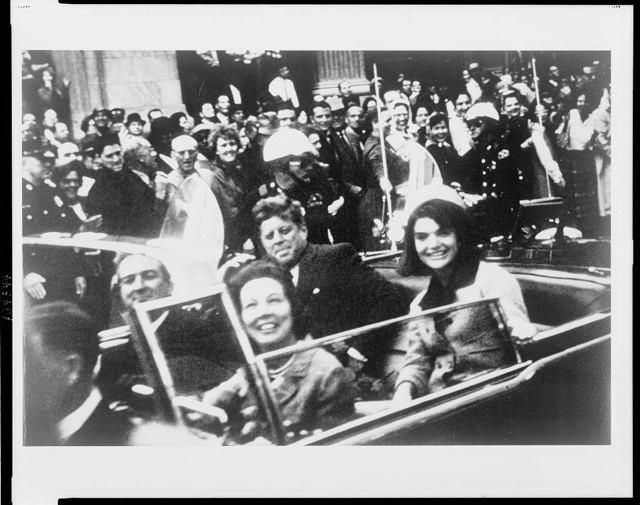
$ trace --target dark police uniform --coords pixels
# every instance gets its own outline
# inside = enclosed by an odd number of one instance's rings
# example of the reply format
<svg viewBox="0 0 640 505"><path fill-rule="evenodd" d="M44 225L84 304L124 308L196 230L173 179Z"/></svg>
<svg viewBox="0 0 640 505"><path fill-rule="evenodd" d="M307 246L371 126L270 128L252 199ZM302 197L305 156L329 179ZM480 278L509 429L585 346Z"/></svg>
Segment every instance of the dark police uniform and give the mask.
<svg viewBox="0 0 640 505"><path fill-rule="evenodd" d="M328 206L339 197L330 184L319 177L312 177L310 182L298 181L293 187L286 189L281 188L275 181L271 181L261 186L252 192L245 203L244 215L245 219L252 220L251 209L260 199L280 195L284 195L293 200L299 201L305 212L305 221L308 231L308 242L316 244L330 244L329 231L336 220L328 212Z"/></svg>
<svg viewBox="0 0 640 505"><path fill-rule="evenodd" d="M72 233L79 231L77 219L56 193L56 190L45 183L37 187L23 178L22 187L23 236L25 236L52 231Z"/></svg>
<svg viewBox="0 0 640 505"><path fill-rule="evenodd" d="M28 273L38 273L47 281L44 285L47 295L42 302L61 298L73 301L77 301L75 286L75 278L83 274L83 264L81 258L72 250L68 248L39 246L25 246L23 252L23 269L25 277ZM50 232L73 233L78 232L78 221L72 210L67 207L56 193L55 189L44 183L38 187L24 179L22 181L23 193L22 204L23 220L23 236Z"/></svg>
<svg viewBox="0 0 640 505"><path fill-rule="evenodd" d="M486 145L478 146L464 155L461 159L462 172L468 175L461 187L466 193L481 195L484 199L473 207L473 211L484 239L500 235L509 235L512 231L519 202L519 176L515 160L506 145L499 141L495 140Z"/></svg>

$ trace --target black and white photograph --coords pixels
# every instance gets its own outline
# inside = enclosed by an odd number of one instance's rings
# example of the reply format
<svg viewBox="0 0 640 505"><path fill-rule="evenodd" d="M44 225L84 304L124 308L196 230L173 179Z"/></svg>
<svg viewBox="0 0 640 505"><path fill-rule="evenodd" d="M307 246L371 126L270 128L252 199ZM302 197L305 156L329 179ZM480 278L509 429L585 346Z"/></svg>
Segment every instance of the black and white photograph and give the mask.
<svg viewBox="0 0 640 505"><path fill-rule="evenodd" d="M12 397L11 432L13 501L19 505L56 503L61 498L382 497L632 497L632 52L633 6L277 5L60 4L54 0L12 1L12 201L13 245L11 311Z"/></svg>

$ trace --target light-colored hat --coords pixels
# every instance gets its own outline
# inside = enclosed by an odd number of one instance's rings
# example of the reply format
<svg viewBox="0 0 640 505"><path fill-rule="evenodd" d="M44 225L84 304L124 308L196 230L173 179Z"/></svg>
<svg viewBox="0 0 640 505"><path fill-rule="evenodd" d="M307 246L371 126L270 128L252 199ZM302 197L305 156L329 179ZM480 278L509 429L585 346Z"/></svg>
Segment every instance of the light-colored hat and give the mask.
<svg viewBox="0 0 640 505"><path fill-rule="evenodd" d="M265 143L263 153L264 161L269 162L278 160L287 156L299 156L306 153L317 155L318 153L305 134L298 130L290 128L276 131Z"/></svg>
<svg viewBox="0 0 640 505"><path fill-rule="evenodd" d="M440 183L432 183L422 187L407 197L404 212L407 217L419 206L427 201L439 199L440 200L445 200L455 204L464 209L468 208L456 190L447 185Z"/></svg>
<svg viewBox="0 0 640 505"><path fill-rule="evenodd" d="M468 121L479 118L491 119L497 122L499 121L499 115L497 111L493 105L487 102L477 102L469 108L466 114L465 119Z"/></svg>

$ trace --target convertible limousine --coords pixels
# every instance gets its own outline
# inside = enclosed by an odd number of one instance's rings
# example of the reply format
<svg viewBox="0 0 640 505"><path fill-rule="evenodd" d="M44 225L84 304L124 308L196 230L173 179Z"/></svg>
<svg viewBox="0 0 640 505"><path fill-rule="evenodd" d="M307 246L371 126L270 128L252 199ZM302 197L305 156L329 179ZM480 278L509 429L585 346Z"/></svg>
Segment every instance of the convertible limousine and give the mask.
<svg viewBox="0 0 640 505"><path fill-rule="evenodd" d="M225 287L216 276L216 265L204 251L163 240L131 242L100 235L70 236L52 234L23 239L24 254L42 247L73 248L91 260L120 252L139 252L160 258L172 275L176 289L170 297L139 303L121 324L105 328L101 333L102 367L98 380L106 396L130 410L139 420L166 423L230 445L260 442L281 445L592 444L611 444L611 281L609 268L522 263L489 257L515 275L521 286L531 319L540 331L531 341L516 344L512 340L498 299L492 299L451 305L363 327L266 354L256 354L240 324ZM377 376L365 377L356 358L345 364L352 372L358 393L353 415L329 429L301 429L283 417L275 400L267 368L269 361L319 346L330 348L338 343L363 342L369 338L384 342L383 365ZM405 354L408 332L432 323L456 351L456 365L442 386L421 397L400 404L392 400L393 385ZM225 380L240 368L247 376L255 406L248 419L202 403L202 393ZM363 260L401 288L408 298L422 290L420 279L397 275L399 252L383 254L363 255ZM181 352L180 340L198 334L198 352ZM259 428L248 439L245 428L249 421Z"/></svg>

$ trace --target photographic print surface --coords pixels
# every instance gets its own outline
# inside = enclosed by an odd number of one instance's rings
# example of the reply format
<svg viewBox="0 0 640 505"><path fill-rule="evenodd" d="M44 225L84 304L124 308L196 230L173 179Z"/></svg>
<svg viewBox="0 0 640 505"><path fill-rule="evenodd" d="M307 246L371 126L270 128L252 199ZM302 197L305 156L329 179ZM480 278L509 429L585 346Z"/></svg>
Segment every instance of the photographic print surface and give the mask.
<svg viewBox="0 0 640 505"><path fill-rule="evenodd" d="M615 9L603 7L471 7L381 6L374 15L351 6L336 8L333 16L319 6L87 6L12 3L16 40L13 57L13 144L20 152L13 166L14 250L14 399L15 417L16 495L26 504L68 496L138 496L137 479L158 484L140 496L574 496L627 495L629 467L605 465L626 459L627 384L629 331L617 327L627 319L624 244L629 242L630 158L629 113L616 108L631 96L630 38ZM424 460L464 461L470 468L485 460L495 466L516 454L525 454L512 487L505 488L489 476L461 488L429 465L437 480L421 478ZM256 209L266 199L300 201L302 222L288 214L263 217ZM34 491L43 464L61 456L79 473L46 480L47 485ZM68 450L107 465L119 487L105 486L89 468L79 468ZM551 465L578 464L561 484L529 464L542 458ZM289 281L264 268L248 281L241 276L249 263L280 259ZM44 38L42 24L53 12L62 16L54 38ZM601 486L585 487L592 461L605 473ZM80 24L73 38L66 25L90 15L106 32ZM307 487L323 468L337 486ZM582 25L555 30L567 14ZM598 44L585 35L601 22ZM332 446L311 463L314 446ZM199 462L190 470L174 463L184 458ZM363 479L355 469L366 469L379 479ZM531 487L534 474L544 485Z"/></svg>

